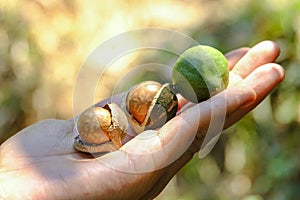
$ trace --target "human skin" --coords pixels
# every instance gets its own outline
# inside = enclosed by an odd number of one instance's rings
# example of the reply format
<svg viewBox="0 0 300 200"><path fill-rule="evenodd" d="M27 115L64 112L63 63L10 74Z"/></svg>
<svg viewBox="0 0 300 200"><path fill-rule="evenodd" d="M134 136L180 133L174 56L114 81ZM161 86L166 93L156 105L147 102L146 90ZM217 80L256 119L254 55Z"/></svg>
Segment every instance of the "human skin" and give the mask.
<svg viewBox="0 0 300 200"><path fill-rule="evenodd" d="M1 145L0 150L0 199L152 199L158 195L172 178L200 149L211 124L215 124L213 120L223 119L222 129L226 129L235 123L259 104L284 78L284 69L279 65L274 63L280 52L279 47L273 42L264 40L251 48L240 48L226 54L231 72L229 87L207 101L197 104L191 103L179 96L180 109L177 116L164 125L160 130L146 131L131 139L117 151L96 157L76 151L73 147L73 139L78 134L74 126L76 119L64 120L48 119L34 124L20 131ZM120 103L122 95L118 95L99 103L101 105L110 102ZM217 135L219 130L212 133Z"/></svg>

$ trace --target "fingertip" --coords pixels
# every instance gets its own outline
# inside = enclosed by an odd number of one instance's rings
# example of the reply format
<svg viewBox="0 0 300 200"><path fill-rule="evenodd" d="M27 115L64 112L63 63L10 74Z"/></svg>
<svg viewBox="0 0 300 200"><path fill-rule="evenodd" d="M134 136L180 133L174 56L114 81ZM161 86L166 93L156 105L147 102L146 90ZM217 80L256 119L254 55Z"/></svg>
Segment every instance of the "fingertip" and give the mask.
<svg viewBox="0 0 300 200"><path fill-rule="evenodd" d="M254 75L258 77L256 78L266 82L268 80L270 81L268 82L275 84L279 84L285 77L285 72L284 68L280 65L276 63L268 63L264 65L263 65L256 69ZM263 77L265 78L262 78ZM257 81L258 83L258 80Z"/></svg>
<svg viewBox="0 0 300 200"><path fill-rule="evenodd" d="M268 66L269 64L270 68L271 73L273 73L276 78L276 81L277 79L279 83L280 82L284 80L285 76L285 72L284 68L280 65L276 63L271 63L266 65Z"/></svg>
<svg viewBox="0 0 300 200"><path fill-rule="evenodd" d="M275 42L270 40L266 40L264 41L263 41L254 46L253 48L258 48L263 49L267 52L272 52L273 57L274 61L280 54L280 49L279 45Z"/></svg>
<svg viewBox="0 0 300 200"><path fill-rule="evenodd" d="M259 43L254 46L239 60L235 66L234 65L233 71L238 74L243 78L245 78L250 74L257 68L268 63L273 63L279 55L280 53L280 49L277 43L274 42L269 40L266 40Z"/></svg>
<svg viewBox="0 0 300 200"><path fill-rule="evenodd" d="M270 63L263 65L258 68L251 73L245 80L244 78L243 84L247 85L253 88L257 95L257 102L258 102L266 96L283 80L285 76L285 72L283 68L283 67L278 64L274 63Z"/></svg>

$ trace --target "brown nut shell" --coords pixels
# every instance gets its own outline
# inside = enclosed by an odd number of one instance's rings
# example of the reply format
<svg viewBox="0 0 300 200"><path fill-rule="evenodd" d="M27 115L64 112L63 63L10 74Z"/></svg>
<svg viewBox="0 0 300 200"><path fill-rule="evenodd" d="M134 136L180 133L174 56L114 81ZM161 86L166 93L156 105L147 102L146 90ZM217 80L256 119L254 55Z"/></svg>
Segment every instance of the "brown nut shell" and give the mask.
<svg viewBox="0 0 300 200"><path fill-rule="evenodd" d="M124 112L123 111L117 104L112 103L110 104L106 104L106 106L103 106L110 110L112 118L112 123L110 127L106 130L106 133L112 142L119 148L122 146L122 141L125 137L127 133L128 127L128 123L127 118Z"/></svg>
<svg viewBox="0 0 300 200"><path fill-rule="evenodd" d="M87 143L82 140L81 139L79 135L77 136L76 136L74 140L74 144L73 145L76 150L87 153L103 153L112 152L118 150L118 148L109 140L105 142L99 144L95 144Z"/></svg>
<svg viewBox="0 0 300 200"><path fill-rule="evenodd" d="M146 81L148 82L143 82L135 86L128 94L126 98L126 106L130 113L139 123L143 123L147 115L149 109L154 98L161 87L161 84L157 82L151 81Z"/></svg>
<svg viewBox="0 0 300 200"><path fill-rule="evenodd" d="M78 120L77 125L77 129L81 139L86 142L91 143L97 144L102 143L108 140L109 140L105 131L111 124L111 116L110 111L104 108L100 107L90 107L90 108L83 112Z"/></svg>
<svg viewBox="0 0 300 200"><path fill-rule="evenodd" d="M131 89L128 93L126 97L126 101L125 112L127 116L129 123L137 134L141 132L148 129L155 129L162 126L164 124L169 120L175 116L178 108L178 101L176 96L170 89L169 84L160 85L160 83L152 81L146 81L137 85Z"/></svg>
<svg viewBox="0 0 300 200"><path fill-rule="evenodd" d="M93 153L98 152L109 152L117 149L121 147L122 141L126 135L128 124L126 116L117 104L111 103L106 105L102 107L91 107L82 113L78 120L77 124L77 128L79 135L75 138L74 143L75 148L80 151Z"/></svg>

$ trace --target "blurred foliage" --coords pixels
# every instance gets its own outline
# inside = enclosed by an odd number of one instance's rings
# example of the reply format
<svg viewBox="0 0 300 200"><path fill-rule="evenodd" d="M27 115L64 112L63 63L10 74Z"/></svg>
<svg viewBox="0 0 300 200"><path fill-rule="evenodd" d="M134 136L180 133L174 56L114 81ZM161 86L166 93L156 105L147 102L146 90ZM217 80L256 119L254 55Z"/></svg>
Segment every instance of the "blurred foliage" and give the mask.
<svg viewBox="0 0 300 200"><path fill-rule="evenodd" d="M169 0L149 1L128 0L102 1L65 0L61 1L33 0L0 0L0 143L19 130L39 120L46 118L72 118L72 91L78 70L90 52L104 41L119 33L141 27L158 27L174 29L189 35L200 43L212 45L225 52L243 46L251 46L262 40L274 40L280 45L282 52L277 61L286 68L286 79L260 106L234 126L226 130L211 153L203 159L196 157L184 167L157 199L182 199L257 200L269 199L274 200L297 200L300 194L300 89L300 1L296 0L240 0L199 0L173 1ZM114 83L126 70L126 66L137 62L142 57L132 56L118 64L124 67L106 74L101 91L97 97L98 101L109 96ZM155 73L151 72L141 79L154 78ZM169 60L169 55L161 54L161 60Z"/></svg>

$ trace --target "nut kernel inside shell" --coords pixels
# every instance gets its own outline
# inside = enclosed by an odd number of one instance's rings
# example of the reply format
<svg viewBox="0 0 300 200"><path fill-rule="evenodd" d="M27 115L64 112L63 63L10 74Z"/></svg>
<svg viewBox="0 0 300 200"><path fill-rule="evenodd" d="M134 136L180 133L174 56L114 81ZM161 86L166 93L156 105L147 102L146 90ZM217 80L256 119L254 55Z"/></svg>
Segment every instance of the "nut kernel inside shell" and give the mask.
<svg viewBox="0 0 300 200"><path fill-rule="evenodd" d="M143 123L145 119L152 102L159 89L161 88L161 84L152 81L149 81L139 84L130 91L129 91L128 95L126 99L126 104L127 108L130 112L130 113L139 123Z"/></svg>
<svg viewBox="0 0 300 200"><path fill-rule="evenodd" d="M169 84L160 85L160 83L153 81L144 81L131 89L128 93L126 99L126 112L128 119L129 123L137 134L145 130L150 129L154 129L160 127L176 115L178 104L177 98L175 94L170 90ZM130 103L134 105L135 106L130 106Z"/></svg>
<svg viewBox="0 0 300 200"><path fill-rule="evenodd" d="M86 142L93 144L103 143L104 142L109 141L108 135L105 132L105 128L106 130L111 122L111 117L109 111L101 107L91 107L82 113L77 123L77 129L81 139ZM98 117L97 114L101 114Z"/></svg>
<svg viewBox="0 0 300 200"><path fill-rule="evenodd" d="M122 141L126 135L128 127L128 123L125 115L123 112L116 104L112 103L113 104L107 104L102 107L92 107L83 112L78 120L77 125L77 129L79 133L80 138L85 146L90 146L97 147L96 149L102 149L95 145L102 145L106 144L111 141L114 146L120 148L122 144Z"/></svg>

